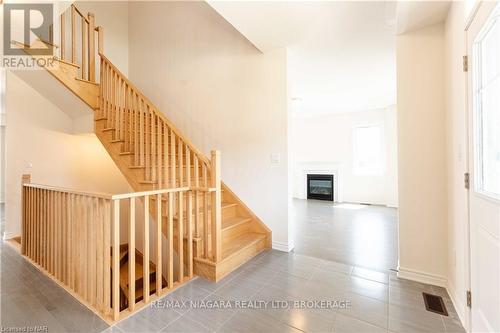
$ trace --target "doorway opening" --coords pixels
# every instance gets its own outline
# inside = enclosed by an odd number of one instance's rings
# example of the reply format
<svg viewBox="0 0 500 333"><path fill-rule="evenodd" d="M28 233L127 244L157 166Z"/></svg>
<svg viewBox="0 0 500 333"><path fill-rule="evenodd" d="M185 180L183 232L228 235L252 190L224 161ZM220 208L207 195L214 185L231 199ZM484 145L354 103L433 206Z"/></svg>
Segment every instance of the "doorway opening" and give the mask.
<svg viewBox="0 0 500 333"><path fill-rule="evenodd" d="M287 59L290 97L289 112L290 119L289 142L291 173L289 184L292 193L291 210L295 248L295 252L355 266L378 270L398 269L398 192L396 82L396 27L388 24L388 15L396 15L392 3L382 2L362 3L332 2L328 3L311 3L308 9L326 20L316 22L314 32L300 37L297 42L288 47ZM341 11L348 11L350 19L343 24L334 16ZM335 30L342 38L333 43L330 23L337 21ZM358 24L351 23L359 19Z"/></svg>

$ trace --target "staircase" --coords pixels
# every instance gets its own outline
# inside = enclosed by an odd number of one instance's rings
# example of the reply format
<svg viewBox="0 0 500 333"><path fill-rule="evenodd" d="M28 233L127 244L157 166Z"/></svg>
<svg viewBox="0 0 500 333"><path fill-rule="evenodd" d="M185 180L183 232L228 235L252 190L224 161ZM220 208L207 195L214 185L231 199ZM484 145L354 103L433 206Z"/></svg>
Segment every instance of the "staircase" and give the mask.
<svg viewBox="0 0 500 333"><path fill-rule="evenodd" d="M128 277L129 266L130 262L128 245L121 244L119 252L120 288L120 311L123 311L129 307L128 296L129 295L131 286ZM144 299L143 291L144 282L143 255L136 248L135 255L135 270L134 281L135 287L134 298L136 304ZM155 280L156 282L156 265L150 261L149 266L149 283L151 286L149 293L151 295L155 294L156 290ZM162 276L162 287L168 286L166 281Z"/></svg>
<svg viewBox="0 0 500 333"><path fill-rule="evenodd" d="M209 159L191 143L154 105L151 101L122 74L104 54L104 28L95 26L93 14L84 15L72 4L61 16L58 30L59 36L58 57L53 66L46 66L47 71L86 104L94 113L94 132L135 192L131 194L101 197L111 206L111 227L103 220L104 229L112 233L110 241L105 231L102 247L110 249L111 257L104 260L111 269L111 297L108 304L106 290L98 308L111 306L112 314L107 310L100 311L108 320L119 320L122 312L136 310L136 304L145 304L152 299L150 295L161 295L164 289L173 290L195 274L217 282L252 257L271 246L271 232L253 212L221 181L220 153L213 150ZM49 193L51 188L25 184L27 210L40 193L34 189ZM25 252L31 259L29 244L37 242L29 232L31 215L27 212ZM143 230L143 253L137 251L134 233L138 229ZM129 239L124 241L116 231L125 224L128 229ZM26 53L31 54L30 49L42 45L54 45L39 39L34 45L24 47ZM137 205L144 206L141 221L135 219ZM158 230L154 244L150 245L149 230ZM150 246L155 252L156 266L150 259ZM124 213L123 204L129 208ZM167 267L161 268L166 259ZM66 193L60 189L55 193ZM125 214L127 222L122 221Z"/></svg>

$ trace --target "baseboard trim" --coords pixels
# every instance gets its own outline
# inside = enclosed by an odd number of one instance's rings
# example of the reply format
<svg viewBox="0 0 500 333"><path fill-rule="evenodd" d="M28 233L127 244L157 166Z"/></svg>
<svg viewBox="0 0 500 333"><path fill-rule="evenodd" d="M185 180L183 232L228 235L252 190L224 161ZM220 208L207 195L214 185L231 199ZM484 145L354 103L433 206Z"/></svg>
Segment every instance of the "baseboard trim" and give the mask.
<svg viewBox="0 0 500 333"><path fill-rule="evenodd" d="M446 288L455 309L456 310L460 320L463 327L468 331L467 307L464 303L460 301L460 299L457 294L455 288L448 282Z"/></svg>
<svg viewBox="0 0 500 333"><path fill-rule="evenodd" d="M408 269L403 267L399 267L397 276L400 278L428 284L442 287L447 288L447 279L444 277L419 271Z"/></svg>
<svg viewBox="0 0 500 333"><path fill-rule="evenodd" d="M272 248L279 251L286 252L291 252L294 248L295 246L293 240L287 243L274 241L272 243Z"/></svg>
<svg viewBox="0 0 500 333"><path fill-rule="evenodd" d="M4 232L3 239L4 240L8 240L18 236L18 235L12 232Z"/></svg>

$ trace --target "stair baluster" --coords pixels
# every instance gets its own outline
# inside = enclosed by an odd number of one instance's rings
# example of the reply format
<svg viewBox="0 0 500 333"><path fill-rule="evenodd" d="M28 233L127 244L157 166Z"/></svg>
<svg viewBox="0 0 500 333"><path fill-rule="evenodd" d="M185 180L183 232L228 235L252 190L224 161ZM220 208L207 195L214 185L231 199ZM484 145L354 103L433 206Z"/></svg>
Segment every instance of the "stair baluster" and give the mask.
<svg viewBox="0 0 500 333"><path fill-rule="evenodd" d="M31 184L23 184L23 253L34 262L41 265L70 291L107 320L116 320L122 317L122 311L137 311L149 301L175 289L195 274L217 280L252 256L270 246L270 231L221 181L221 159L219 151L212 151L210 160L173 126L170 122L103 54L103 29L95 26L94 14L83 15L73 4L69 10L71 23L69 36L65 36L67 12L61 15L61 73L69 69L71 76L61 76L55 72L50 72L60 80L76 80L80 86L66 85L95 111L95 132L136 192L113 196L84 193ZM95 82L95 56L99 56L99 84L81 81L86 79ZM65 63L65 45L68 40L71 47L71 64ZM128 229L128 238L123 245L120 238L120 228ZM81 26L82 45L76 42L77 25ZM135 238L136 228L143 237ZM77 64L81 69L77 74ZM224 186L224 204L222 192Z"/></svg>

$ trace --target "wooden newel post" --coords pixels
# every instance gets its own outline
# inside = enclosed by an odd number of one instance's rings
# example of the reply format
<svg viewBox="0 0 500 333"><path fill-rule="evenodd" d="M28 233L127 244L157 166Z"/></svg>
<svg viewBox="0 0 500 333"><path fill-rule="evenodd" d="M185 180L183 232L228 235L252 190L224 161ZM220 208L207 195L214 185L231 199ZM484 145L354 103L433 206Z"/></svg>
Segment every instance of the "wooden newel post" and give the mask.
<svg viewBox="0 0 500 333"><path fill-rule="evenodd" d="M76 54L76 9L74 5L71 5L71 62L75 64Z"/></svg>
<svg viewBox="0 0 500 333"><path fill-rule="evenodd" d="M65 19L65 15L64 11L61 15L60 20L60 56L61 60L65 60Z"/></svg>
<svg viewBox="0 0 500 333"><path fill-rule="evenodd" d="M22 174L22 186L21 193L22 197L21 214L22 219L21 228L21 254L26 255L27 233L26 225L27 221L26 220L29 215L27 210L28 204L27 199L28 201L27 190L23 185L31 183L31 174Z"/></svg>
<svg viewBox="0 0 500 333"><path fill-rule="evenodd" d="M103 54L103 45L104 39L103 41L104 35L103 29L100 25L97 29L98 29L98 52L99 54Z"/></svg>
<svg viewBox="0 0 500 333"><path fill-rule="evenodd" d="M88 40L89 44L88 49L89 73L89 81L94 82L95 82L95 17L93 13L89 13L88 16Z"/></svg>
<svg viewBox="0 0 500 333"><path fill-rule="evenodd" d="M222 241L221 236L221 203L222 199L221 192L221 155L220 151L215 150L211 152L211 187L215 188L215 190L212 194L211 207L212 205L211 214L211 221L212 247L213 261L217 262L221 261L222 252L221 249L221 245Z"/></svg>
<svg viewBox="0 0 500 333"><path fill-rule="evenodd" d="M119 283L120 275L119 258L120 236L120 200L113 200L113 209L112 232L112 281L111 285L112 291L112 316L113 320L119 319L120 307L120 289Z"/></svg>

